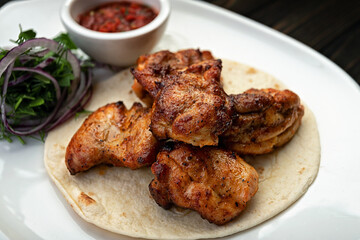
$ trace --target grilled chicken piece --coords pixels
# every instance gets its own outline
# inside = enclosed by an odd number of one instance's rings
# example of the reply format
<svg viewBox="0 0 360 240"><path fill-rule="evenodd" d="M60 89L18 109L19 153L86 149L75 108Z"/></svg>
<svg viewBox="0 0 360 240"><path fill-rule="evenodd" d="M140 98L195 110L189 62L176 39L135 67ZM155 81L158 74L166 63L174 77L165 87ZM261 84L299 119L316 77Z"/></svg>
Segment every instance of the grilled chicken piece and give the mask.
<svg viewBox="0 0 360 240"><path fill-rule="evenodd" d="M143 55L138 58L137 63L137 68L131 70L135 78L132 88L137 96L144 102L149 106L151 106L154 98L157 94L159 90L164 79L164 75L171 73L175 71L183 69L193 64L198 63L205 60L210 60L214 59L210 51L202 51L194 49L186 49L174 53L169 51L161 51L148 55Z"/></svg>
<svg viewBox="0 0 360 240"><path fill-rule="evenodd" d="M119 167L127 167L134 169L151 165L155 160L158 149L158 142L149 130L150 120L150 109L143 108L140 103L135 103L129 111L121 101L103 106L89 116L72 138L66 150L65 162L68 169L72 175L82 171L86 171L92 167L101 164L107 164Z"/></svg>
<svg viewBox="0 0 360 240"><path fill-rule="evenodd" d="M241 94L234 95L230 95L234 103L236 114L232 125L221 137L222 144L228 148L240 154L262 154L272 152L274 148L282 146L292 138L301 124L301 120L304 113L304 109L300 102L299 97L294 93L288 90L282 90L268 89L250 89Z"/></svg>
<svg viewBox="0 0 360 240"><path fill-rule="evenodd" d="M258 187L258 175L255 169L233 152L214 147L208 147L200 148L181 143L175 143L174 146L163 149L157 156L157 161L152 165L151 169L155 177L149 185L150 192L155 201L163 208L168 209L173 205L195 210L204 218L210 222L219 225L225 224L240 214L246 206L246 203L256 194Z"/></svg>
<svg viewBox="0 0 360 240"><path fill-rule="evenodd" d="M164 75L163 87L156 97L152 107L151 126L151 130L158 139L167 139L169 138L191 144L195 146L218 145L218 136L224 132L231 125L232 107L232 102L220 85L220 75L222 66L220 60L208 60L191 66L183 70Z"/></svg>
<svg viewBox="0 0 360 240"><path fill-rule="evenodd" d="M135 80L133 87L138 96L150 106L153 104L151 130L160 139L170 138L188 143L197 146L218 145L218 136L221 135L221 141L225 146L242 154L261 154L271 152L275 148L281 146L290 140L300 126L304 110L297 95L288 90L282 91L271 89L265 89L259 90L251 89L241 94L227 96L222 90L220 80L221 65L219 60L214 60L210 52L188 49L174 53L167 51L161 51L153 54L141 56L138 60L137 68L132 70ZM229 129L230 118L234 119L232 126ZM232 106L235 106L235 114L232 115Z"/></svg>

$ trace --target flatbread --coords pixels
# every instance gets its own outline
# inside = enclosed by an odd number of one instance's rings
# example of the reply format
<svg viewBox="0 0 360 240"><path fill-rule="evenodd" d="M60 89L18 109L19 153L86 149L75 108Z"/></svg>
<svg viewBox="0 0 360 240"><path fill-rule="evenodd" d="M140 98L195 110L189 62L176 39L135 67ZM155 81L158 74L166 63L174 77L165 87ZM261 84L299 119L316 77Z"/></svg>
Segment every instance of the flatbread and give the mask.
<svg viewBox="0 0 360 240"><path fill-rule="evenodd" d="M229 235L255 226L276 215L288 207L307 191L317 174L320 161L320 145L318 132L315 119L309 109L305 106L305 114L300 128L291 141L283 147L270 154L253 157L245 157L247 161L255 167L259 174L259 190L241 215L234 220L223 226L217 226L201 218L199 214L191 210L186 210L174 207L170 210L165 210L158 206L149 193L148 186L153 178L150 168L132 170L125 168L107 167L101 166L94 168L89 171L72 176L66 168L64 159L66 147L72 136L84 121L85 117L73 119L64 124L48 134L45 144L45 165L50 177L76 212L85 220L107 230L128 236L158 239L188 239L213 238ZM268 88L285 89L284 85L273 77L268 74L238 63L224 60L222 76L225 92L230 93L239 93L249 88ZM139 101L130 88L133 80L129 70L125 70L110 78L95 85L93 97L86 109L94 110L110 102L123 101L128 108L133 102Z"/></svg>

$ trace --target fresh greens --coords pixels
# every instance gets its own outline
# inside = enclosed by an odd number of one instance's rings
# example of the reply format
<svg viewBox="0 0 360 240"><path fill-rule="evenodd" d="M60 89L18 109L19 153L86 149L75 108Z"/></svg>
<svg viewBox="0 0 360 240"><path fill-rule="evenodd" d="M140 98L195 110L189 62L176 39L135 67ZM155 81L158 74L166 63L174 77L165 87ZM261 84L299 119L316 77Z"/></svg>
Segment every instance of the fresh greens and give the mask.
<svg viewBox="0 0 360 240"><path fill-rule="evenodd" d="M61 44L66 47L66 48L70 50L74 50L78 48L77 47L70 38L68 34L62 33L61 34L54 38L53 40Z"/></svg>
<svg viewBox="0 0 360 240"><path fill-rule="evenodd" d="M87 110L83 110L81 111L77 111L79 112L75 113L75 119L79 118L81 115L88 115L94 112L92 111Z"/></svg>
<svg viewBox="0 0 360 240"><path fill-rule="evenodd" d="M20 34L18 35L18 39L14 41L15 40L10 40L15 43L20 44L28 40L32 39L36 37L36 32L31 29L29 30L23 31L21 25L19 26L20 30Z"/></svg>
<svg viewBox="0 0 360 240"><path fill-rule="evenodd" d="M20 26L21 31L17 40L13 41L19 45L11 50L0 49L0 106L1 121L0 124L0 140L6 140L10 142L15 135L21 143L25 143L21 136L30 136L36 133L40 135L40 139L44 139L45 132L50 130L69 118L77 112L82 110L85 103L89 100L91 88L91 74L88 61L85 61L84 67L80 66L79 60L69 51L77 48L67 34L62 33L53 40L41 38L36 38L36 33L32 30L22 31Z"/></svg>

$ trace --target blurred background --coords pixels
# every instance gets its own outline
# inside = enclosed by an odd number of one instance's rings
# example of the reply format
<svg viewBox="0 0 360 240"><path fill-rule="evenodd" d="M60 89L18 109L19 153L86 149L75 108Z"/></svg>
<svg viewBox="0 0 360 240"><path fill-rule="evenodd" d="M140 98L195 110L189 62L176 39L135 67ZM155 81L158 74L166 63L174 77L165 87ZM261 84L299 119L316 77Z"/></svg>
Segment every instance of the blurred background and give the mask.
<svg viewBox="0 0 360 240"><path fill-rule="evenodd" d="M205 0L205 1L227 9L264 24L285 34L307 45L329 58L347 72L360 86L360 0L275 0Z"/></svg>
<svg viewBox="0 0 360 240"><path fill-rule="evenodd" d="M360 86L360 0L202 0L237 13L273 28L307 45L329 58L347 72ZM0 0L0 7L4 4L10 0Z"/></svg>

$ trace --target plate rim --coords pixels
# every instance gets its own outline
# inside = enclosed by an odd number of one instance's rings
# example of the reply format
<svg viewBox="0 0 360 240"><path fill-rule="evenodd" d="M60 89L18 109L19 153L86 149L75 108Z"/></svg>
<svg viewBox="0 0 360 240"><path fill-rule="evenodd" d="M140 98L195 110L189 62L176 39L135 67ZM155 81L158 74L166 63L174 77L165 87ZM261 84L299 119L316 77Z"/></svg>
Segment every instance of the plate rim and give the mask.
<svg viewBox="0 0 360 240"><path fill-rule="evenodd" d="M197 1L171 0L173 4L182 4L190 6L193 5L199 8L222 15L248 26L262 33L266 34L270 37L274 38L292 46L309 55L313 58L315 58L325 65L327 69L334 71L338 76L336 80L346 84L349 90L351 90L358 97L360 97L360 87L352 77L346 72L336 64L325 56L308 46L303 43L265 25L248 18L241 15L222 8L207 2ZM23 1L15 1L9 2L4 5L0 8L0 16L6 9L12 5L16 5L19 6L23 4L27 4L30 2L46 2L52 5L54 2L43 0L35 0L27 1L21 0ZM0 228L0 239L2 231Z"/></svg>

